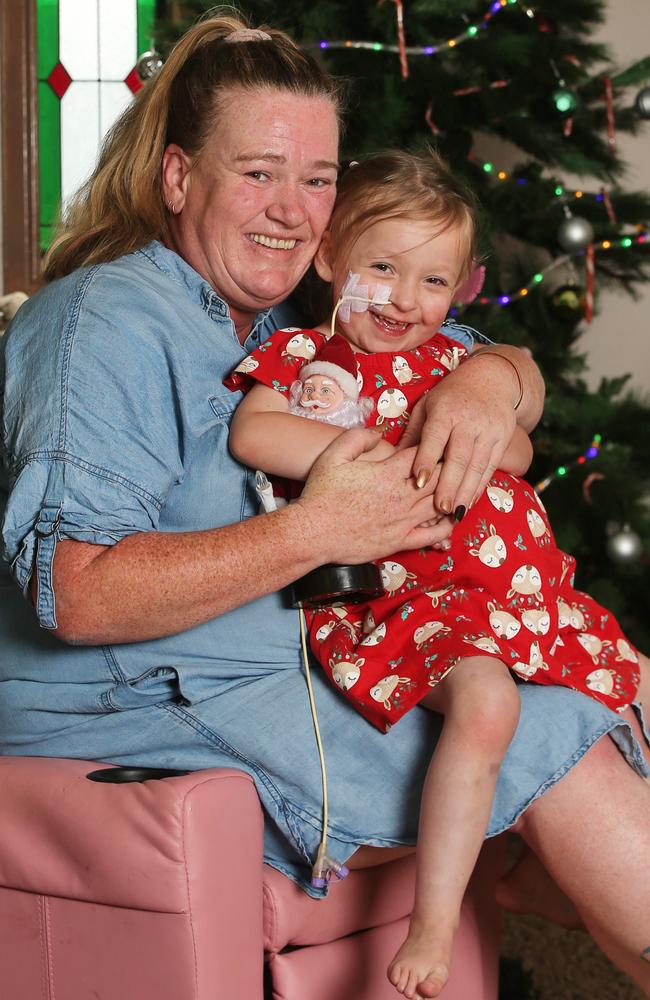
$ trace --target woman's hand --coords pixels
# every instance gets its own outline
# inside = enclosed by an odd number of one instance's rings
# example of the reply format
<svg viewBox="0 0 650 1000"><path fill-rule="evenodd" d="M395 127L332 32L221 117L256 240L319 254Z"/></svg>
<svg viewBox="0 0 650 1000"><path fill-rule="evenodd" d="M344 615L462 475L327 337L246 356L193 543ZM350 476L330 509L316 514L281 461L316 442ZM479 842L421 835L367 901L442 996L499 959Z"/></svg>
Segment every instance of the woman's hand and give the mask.
<svg viewBox="0 0 650 1000"><path fill-rule="evenodd" d="M453 524L449 518L430 523L434 516L432 496L435 486L435 477L419 490L412 475L415 448L400 450L384 459L367 461L378 442L375 431L367 430L349 430L330 445L314 465L297 504L301 506L307 516L306 525L316 532L319 549L324 546L325 561L340 563L361 563L402 550L437 545L449 536Z"/></svg>
<svg viewBox="0 0 650 1000"><path fill-rule="evenodd" d="M398 447L408 449L417 445L413 468L414 473L422 483L442 460L442 466L435 493L435 508L449 515L460 507L469 507L475 497L481 493L501 461L518 423L527 430L532 429L541 414L544 395L543 381L533 360L517 349L496 345L488 350L480 351L481 359L467 361L439 383L414 408L409 425ZM511 358L520 373L523 393L518 410L513 409L520 393L515 371L502 358Z"/></svg>

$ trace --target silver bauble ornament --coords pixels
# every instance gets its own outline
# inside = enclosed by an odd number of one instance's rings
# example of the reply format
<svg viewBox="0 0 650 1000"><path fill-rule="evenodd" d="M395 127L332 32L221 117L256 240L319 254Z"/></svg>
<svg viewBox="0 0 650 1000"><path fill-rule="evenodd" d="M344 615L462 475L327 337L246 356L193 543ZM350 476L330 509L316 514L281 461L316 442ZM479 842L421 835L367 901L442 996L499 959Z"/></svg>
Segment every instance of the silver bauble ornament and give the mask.
<svg viewBox="0 0 650 1000"><path fill-rule="evenodd" d="M609 557L616 563L630 563L638 561L642 554L643 548L641 540L637 534L631 529L629 525L624 525L609 536L606 545L606 550Z"/></svg>
<svg viewBox="0 0 650 1000"><path fill-rule="evenodd" d="M635 100L635 108L640 117L644 119L650 119L650 86L646 86L639 91Z"/></svg>
<svg viewBox="0 0 650 1000"><path fill-rule="evenodd" d="M574 253L580 250L584 250L594 240L594 232L592 226L586 219L577 216L573 216L564 220L560 226L558 232L558 241L563 250L568 253Z"/></svg>
<svg viewBox="0 0 650 1000"><path fill-rule="evenodd" d="M143 83L157 75L163 64L163 60L159 53L154 50L146 51L139 56L136 65L136 72L138 77Z"/></svg>

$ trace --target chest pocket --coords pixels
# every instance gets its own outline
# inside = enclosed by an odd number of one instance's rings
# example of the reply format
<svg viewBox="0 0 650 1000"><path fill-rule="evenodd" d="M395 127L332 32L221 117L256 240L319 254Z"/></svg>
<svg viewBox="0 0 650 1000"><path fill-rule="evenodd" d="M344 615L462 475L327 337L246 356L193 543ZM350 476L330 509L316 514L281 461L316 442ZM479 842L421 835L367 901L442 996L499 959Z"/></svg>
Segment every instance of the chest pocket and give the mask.
<svg viewBox="0 0 650 1000"><path fill-rule="evenodd" d="M243 393L239 392L233 392L224 388L223 392L210 396L208 401L213 412L218 419L225 421L229 424L233 414L239 403L243 398Z"/></svg>

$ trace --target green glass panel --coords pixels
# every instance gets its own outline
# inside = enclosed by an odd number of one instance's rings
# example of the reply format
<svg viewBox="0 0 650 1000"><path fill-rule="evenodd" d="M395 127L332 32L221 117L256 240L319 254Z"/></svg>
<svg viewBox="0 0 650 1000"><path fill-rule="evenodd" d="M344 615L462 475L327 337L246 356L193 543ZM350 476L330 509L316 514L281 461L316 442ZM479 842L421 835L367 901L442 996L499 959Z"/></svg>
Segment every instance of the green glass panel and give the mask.
<svg viewBox="0 0 650 1000"><path fill-rule="evenodd" d="M38 80L45 80L59 60L59 0L37 0L37 44L38 52L37 56Z"/></svg>
<svg viewBox="0 0 650 1000"><path fill-rule="evenodd" d="M55 233L54 227L41 225L39 235L39 248L42 253L47 252L52 242Z"/></svg>
<svg viewBox="0 0 650 1000"><path fill-rule="evenodd" d="M137 53L138 57L144 52L150 50L153 46L153 25L155 17L155 12L156 0L137 0Z"/></svg>
<svg viewBox="0 0 650 1000"><path fill-rule="evenodd" d="M60 208L61 186L60 103L48 83L39 82L37 95L38 99L39 190L40 204L41 245L44 250L48 246L51 235L50 228L57 223ZM48 242L43 244L45 238Z"/></svg>

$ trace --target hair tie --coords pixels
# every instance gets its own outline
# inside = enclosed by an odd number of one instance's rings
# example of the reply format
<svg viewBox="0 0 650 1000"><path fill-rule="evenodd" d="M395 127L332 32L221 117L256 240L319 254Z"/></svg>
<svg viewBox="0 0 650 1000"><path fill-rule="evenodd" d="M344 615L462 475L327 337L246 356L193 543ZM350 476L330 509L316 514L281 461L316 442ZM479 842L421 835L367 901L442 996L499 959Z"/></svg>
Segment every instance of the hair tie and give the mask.
<svg viewBox="0 0 650 1000"><path fill-rule="evenodd" d="M245 28L235 30L223 38L226 43L231 43L272 40L271 36L266 32L260 29Z"/></svg>

